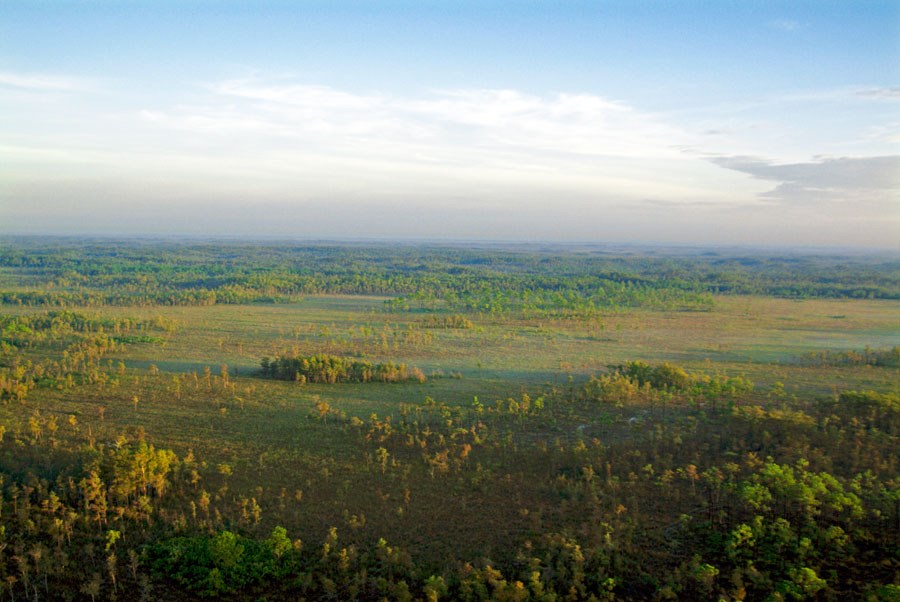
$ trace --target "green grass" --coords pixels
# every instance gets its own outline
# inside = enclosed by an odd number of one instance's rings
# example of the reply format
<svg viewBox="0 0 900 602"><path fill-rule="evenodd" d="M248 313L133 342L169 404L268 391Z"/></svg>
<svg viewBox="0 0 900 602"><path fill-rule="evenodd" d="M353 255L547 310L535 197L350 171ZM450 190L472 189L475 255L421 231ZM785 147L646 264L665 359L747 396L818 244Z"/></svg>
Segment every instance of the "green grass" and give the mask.
<svg viewBox="0 0 900 602"><path fill-rule="evenodd" d="M260 432L256 421L278 420L258 413L288 411L304 416L318 398L351 415L393 414L400 403L420 403L426 396L450 404L469 405L475 397L487 403L526 391L540 391L543 386L578 382L626 360L670 361L692 370L747 375L762 391L781 380L790 394L823 396L838 390L865 388L897 390L897 370L797 366L798 358L811 351L886 347L897 342L900 302L827 300L791 301L768 298L732 297L717 298L715 311L702 313L637 310L603 316L595 321L518 319L471 315L474 329L417 329L431 337L427 342L405 343L401 335L420 318L415 314L385 313L381 297L310 296L298 304L200 307L105 308L89 309L84 313L146 319L160 316L175 325L172 332L153 335L166 339L159 343L133 343L109 359L126 363L130 378L150 379L147 396L160 401L141 403L137 417L118 409L107 417L117 427L151 424L161 445L185 446L197 433L212 432L224 447L232 436L239 443ZM440 370L444 375L421 384L304 385L271 382L255 377L260 357L294 347L305 353L343 353L418 365L427 375ZM221 420L217 409L204 408L185 391L183 404L166 400L172 374L218 374L222 364L228 365L239 396L245 403L239 419ZM130 393L119 400L109 387L91 399L85 393L67 394L38 393L36 399L51 409L80 404L130 405ZM165 374L152 379L144 373L153 364ZM219 422L231 424L226 434L216 431ZM387 344L383 346L379 335L387 327ZM365 340L361 326L373 333Z"/></svg>

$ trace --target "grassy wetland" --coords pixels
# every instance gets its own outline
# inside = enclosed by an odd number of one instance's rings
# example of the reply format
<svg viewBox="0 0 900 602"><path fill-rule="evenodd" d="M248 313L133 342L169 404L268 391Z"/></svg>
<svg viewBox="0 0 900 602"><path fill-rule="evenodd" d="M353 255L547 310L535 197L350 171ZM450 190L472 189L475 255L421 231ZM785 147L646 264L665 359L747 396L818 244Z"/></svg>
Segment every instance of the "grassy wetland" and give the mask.
<svg viewBox="0 0 900 602"><path fill-rule="evenodd" d="M589 247L453 246L104 241L36 239L4 239L0 251L0 598L50 600L166 599L341 600L896 600L900 594L900 468L900 263L890 257Z"/></svg>

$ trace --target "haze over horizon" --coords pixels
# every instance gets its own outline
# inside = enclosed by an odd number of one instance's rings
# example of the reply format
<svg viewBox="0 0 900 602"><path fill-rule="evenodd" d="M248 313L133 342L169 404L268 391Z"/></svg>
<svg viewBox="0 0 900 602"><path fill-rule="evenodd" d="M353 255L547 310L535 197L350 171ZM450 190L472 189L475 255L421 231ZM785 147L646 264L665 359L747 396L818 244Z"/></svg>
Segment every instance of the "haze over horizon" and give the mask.
<svg viewBox="0 0 900 602"><path fill-rule="evenodd" d="M0 5L0 233L576 241L795 246L834 246L900 249L900 5L895 2L455 2L191 2L5 2Z"/></svg>

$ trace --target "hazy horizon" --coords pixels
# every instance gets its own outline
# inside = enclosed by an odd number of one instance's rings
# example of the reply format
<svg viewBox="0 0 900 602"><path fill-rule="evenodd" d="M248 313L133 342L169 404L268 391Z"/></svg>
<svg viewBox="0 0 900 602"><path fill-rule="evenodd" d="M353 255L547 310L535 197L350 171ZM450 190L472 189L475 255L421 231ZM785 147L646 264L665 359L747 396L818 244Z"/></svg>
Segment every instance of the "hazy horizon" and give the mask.
<svg viewBox="0 0 900 602"><path fill-rule="evenodd" d="M8 2L0 5L0 234L144 236L603 243L900 249L900 66L900 6L893 2L604 2L600 3L420 2L79 2Z"/></svg>

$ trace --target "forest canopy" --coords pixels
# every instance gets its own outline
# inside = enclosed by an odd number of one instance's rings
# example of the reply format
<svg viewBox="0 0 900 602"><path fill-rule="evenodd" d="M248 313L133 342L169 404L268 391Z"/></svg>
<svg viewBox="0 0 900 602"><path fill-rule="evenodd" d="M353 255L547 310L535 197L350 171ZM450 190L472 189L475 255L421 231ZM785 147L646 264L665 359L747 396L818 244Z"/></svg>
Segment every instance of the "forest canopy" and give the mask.
<svg viewBox="0 0 900 602"><path fill-rule="evenodd" d="M734 257L714 251L647 254L646 250L593 247L571 251L553 249L538 251L531 248L386 245L193 243L114 241L82 242L51 239L8 239L0 244L0 266L22 275L20 286L0 288L0 303L49 306L96 305L196 305L286 302L308 294L361 294L395 296L391 308L407 309L438 304L460 310L497 312L582 313L620 307L708 310L712 294L748 295L755 294L794 298L900 298L900 260L888 256L782 255L745 251Z"/></svg>

